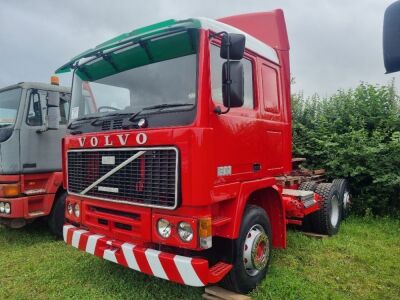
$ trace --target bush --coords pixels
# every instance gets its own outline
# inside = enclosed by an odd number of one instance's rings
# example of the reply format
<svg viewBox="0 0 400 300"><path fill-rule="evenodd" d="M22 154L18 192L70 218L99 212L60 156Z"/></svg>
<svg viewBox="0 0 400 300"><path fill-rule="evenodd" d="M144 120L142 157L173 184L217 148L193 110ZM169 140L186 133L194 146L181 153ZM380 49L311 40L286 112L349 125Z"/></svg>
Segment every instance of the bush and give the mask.
<svg viewBox="0 0 400 300"><path fill-rule="evenodd" d="M357 213L364 214L368 212L379 215L400 215L400 101L392 83L386 86L378 86L362 83L357 88L346 91L340 91L328 98L321 98L317 95L307 98L300 94L292 95L293 123L293 146L294 156L306 157L309 167L325 168L329 178L341 177L346 178L350 181L353 197L353 210Z"/></svg>

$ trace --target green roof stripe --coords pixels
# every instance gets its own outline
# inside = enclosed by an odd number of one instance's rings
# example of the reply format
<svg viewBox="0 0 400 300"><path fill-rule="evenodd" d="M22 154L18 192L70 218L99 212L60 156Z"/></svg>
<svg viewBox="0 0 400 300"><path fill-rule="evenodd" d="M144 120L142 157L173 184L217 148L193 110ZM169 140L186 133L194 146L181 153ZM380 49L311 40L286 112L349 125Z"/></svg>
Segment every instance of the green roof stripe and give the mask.
<svg viewBox="0 0 400 300"><path fill-rule="evenodd" d="M57 74L63 73L71 71L72 65L76 62L83 58L92 56L96 55L97 52L104 51L111 49L130 42L144 38L150 37L154 35L161 34L181 28L184 29L196 28L200 28L201 24L199 20L193 19L179 21L171 19L161 22L140 28L127 33L122 34L98 45L95 48L89 49L71 59L71 60L56 70Z"/></svg>

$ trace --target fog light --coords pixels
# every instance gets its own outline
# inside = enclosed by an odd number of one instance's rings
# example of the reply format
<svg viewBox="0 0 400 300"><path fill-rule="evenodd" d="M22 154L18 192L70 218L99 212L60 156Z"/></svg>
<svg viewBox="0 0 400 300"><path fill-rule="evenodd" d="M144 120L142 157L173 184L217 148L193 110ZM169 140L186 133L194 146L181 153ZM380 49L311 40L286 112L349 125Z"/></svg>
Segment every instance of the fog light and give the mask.
<svg viewBox="0 0 400 300"><path fill-rule="evenodd" d="M74 213L75 217L79 218L80 216L80 208L78 203L76 203L74 207Z"/></svg>
<svg viewBox="0 0 400 300"><path fill-rule="evenodd" d="M0 213L4 213L5 211L5 203L4 202L0 202Z"/></svg>
<svg viewBox="0 0 400 300"><path fill-rule="evenodd" d="M190 224L186 222L180 222L178 226L178 232L179 236L182 240L186 242L190 242L193 238L193 230Z"/></svg>
<svg viewBox="0 0 400 300"><path fill-rule="evenodd" d="M4 206L4 210L6 214L10 214L11 212L11 207L10 203L5 203Z"/></svg>
<svg viewBox="0 0 400 300"><path fill-rule="evenodd" d="M72 215L73 211L73 207L72 203L68 203L67 210L69 215Z"/></svg>
<svg viewBox="0 0 400 300"><path fill-rule="evenodd" d="M171 234L171 225L169 221L165 219L159 219L157 223L157 230L159 235L164 238L168 238Z"/></svg>

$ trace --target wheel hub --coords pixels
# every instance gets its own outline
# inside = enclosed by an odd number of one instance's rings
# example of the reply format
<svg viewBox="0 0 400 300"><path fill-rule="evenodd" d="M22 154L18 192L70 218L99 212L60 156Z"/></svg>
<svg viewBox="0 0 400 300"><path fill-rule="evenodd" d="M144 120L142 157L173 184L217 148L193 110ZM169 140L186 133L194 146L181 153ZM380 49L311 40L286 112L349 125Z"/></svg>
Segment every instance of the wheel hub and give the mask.
<svg viewBox="0 0 400 300"><path fill-rule="evenodd" d="M331 206L330 221L332 226L335 227L336 227L339 221L339 201L337 197L335 195L333 198L332 196Z"/></svg>
<svg viewBox="0 0 400 300"><path fill-rule="evenodd" d="M255 276L267 266L269 255L269 239L262 226L257 224L252 227L247 234L244 245L243 254L243 261L247 274L251 276Z"/></svg>
<svg viewBox="0 0 400 300"><path fill-rule="evenodd" d="M343 198L343 205L345 209L347 209L350 203L350 193L347 191L345 191Z"/></svg>

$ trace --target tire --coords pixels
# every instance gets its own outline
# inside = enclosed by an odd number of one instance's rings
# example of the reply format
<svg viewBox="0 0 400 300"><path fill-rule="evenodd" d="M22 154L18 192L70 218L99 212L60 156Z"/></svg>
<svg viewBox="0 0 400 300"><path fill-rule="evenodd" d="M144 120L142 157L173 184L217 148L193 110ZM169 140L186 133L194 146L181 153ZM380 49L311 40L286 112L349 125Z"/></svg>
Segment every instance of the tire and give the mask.
<svg viewBox="0 0 400 300"><path fill-rule="evenodd" d="M320 209L311 215L311 219L312 225L314 231L321 234L325 234L331 236L337 233L339 229L341 221L341 214L342 210L339 196L339 192L336 186L331 183L321 183L316 188L315 192L321 196Z"/></svg>
<svg viewBox="0 0 400 300"><path fill-rule="evenodd" d="M229 290L244 294L246 294L255 288L265 277L268 271L271 256L272 242L272 237L271 228L268 216L264 210L257 206L251 205L246 207L243 217L241 226L239 236L234 245L235 253L235 257L232 270L228 274L222 281L221 285Z"/></svg>
<svg viewBox="0 0 400 300"><path fill-rule="evenodd" d="M334 179L332 183L332 184L336 186L339 192L339 198L342 204L342 218L343 220L347 218L349 214L351 203L351 196L348 181L345 179Z"/></svg>
<svg viewBox="0 0 400 300"><path fill-rule="evenodd" d="M56 194L55 199L52 210L49 216L48 221L48 225L52 234L53 234L58 238L62 238L63 236L63 230L65 211L65 203L67 194L64 190L63 192L59 193Z"/></svg>
<svg viewBox="0 0 400 300"><path fill-rule="evenodd" d="M316 189L318 185L315 181L309 181L301 183L298 189L301 190L307 191L311 191L315 192ZM311 217L311 215L308 215L304 217L303 222L302 220L301 230L305 232L313 231Z"/></svg>
<svg viewBox="0 0 400 300"><path fill-rule="evenodd" d="M309 191L313 191L313 193L316 189L318 185L315 181L309 181L301 183L298 189L300 190Z"/></svg>

